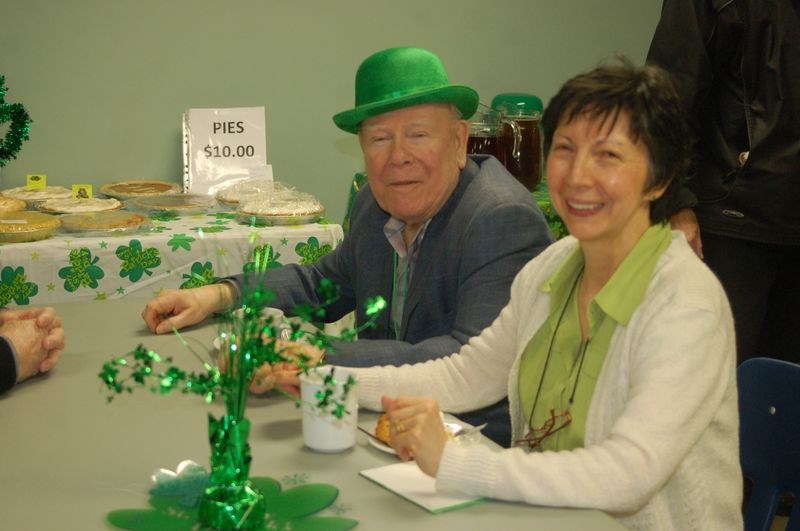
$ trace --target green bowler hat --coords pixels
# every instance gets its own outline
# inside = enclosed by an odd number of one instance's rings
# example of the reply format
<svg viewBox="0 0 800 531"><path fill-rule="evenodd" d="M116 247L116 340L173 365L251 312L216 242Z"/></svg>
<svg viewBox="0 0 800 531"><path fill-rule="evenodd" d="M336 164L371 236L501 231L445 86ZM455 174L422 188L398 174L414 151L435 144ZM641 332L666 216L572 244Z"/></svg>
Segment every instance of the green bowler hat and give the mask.
<svg viewBox="0 0 800 531"><path fill-rule="evenodd" d="M450 84L447 73L440 59L428 50L412 47L400 47L388 49L375 53L362 62L356 74L355 85L355 108L341 112L333 116L334 123L343 130L357 135L361 122L368 118L391 111L420 104L433 103L451 103L460 110L462 117L467 118L473 115L477 108L479 97L475 90L467 86Z"/></svg>

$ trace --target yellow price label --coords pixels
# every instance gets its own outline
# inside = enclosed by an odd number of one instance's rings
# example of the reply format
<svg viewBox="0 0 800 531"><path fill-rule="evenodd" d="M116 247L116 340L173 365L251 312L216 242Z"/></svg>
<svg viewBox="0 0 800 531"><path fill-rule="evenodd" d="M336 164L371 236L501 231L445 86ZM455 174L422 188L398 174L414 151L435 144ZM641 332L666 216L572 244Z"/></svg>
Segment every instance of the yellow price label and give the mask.
<svg viewBox="0 0 800 531"><path fill-rule="evenodd" d="M93 197L93 184L73 184L71 190L72 188L72 198L79 199L89 199Z"/></svg>
<svg viewBox="0 0 800 531"><path fill-rule="evenodd" d="M26 188L29 190L42 190L46 188L46 182L47 176L43 174L28 174L26 177Z"/></svg>

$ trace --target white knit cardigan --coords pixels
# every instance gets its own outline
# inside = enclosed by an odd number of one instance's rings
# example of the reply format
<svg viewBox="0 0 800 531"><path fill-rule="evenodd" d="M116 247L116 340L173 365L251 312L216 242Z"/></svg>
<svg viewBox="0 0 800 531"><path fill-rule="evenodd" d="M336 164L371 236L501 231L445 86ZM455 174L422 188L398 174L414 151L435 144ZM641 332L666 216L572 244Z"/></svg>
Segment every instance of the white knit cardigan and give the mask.
<svg viewBox="0 0 800 531"><path fill-rule="evenodd" d="M606 511L632 530L734 530L743 528L741 513L742 479L739 461L737 392L735 372L735 344L732 318L728 302L717 279L694 254L680 232L673 232L671 244L659 259L644 300L636 310L628 326L616 328L589 406L584 447L570 451L532 452L518 448L496 452L484 446L447 443L436 477L438 489L548 506L591 508ZM537 290L576 245L577 241L570 236L554 244L525 266L512 284L510 301L492 325L452 356L411 366L358 369L360 405L379 411L381 395L434 396L443 410L456 413L484 407L508 394L514 439L521 437L526 430L524 414L520 411L518 376L520 355L548 314L551 298Z"/></svg>

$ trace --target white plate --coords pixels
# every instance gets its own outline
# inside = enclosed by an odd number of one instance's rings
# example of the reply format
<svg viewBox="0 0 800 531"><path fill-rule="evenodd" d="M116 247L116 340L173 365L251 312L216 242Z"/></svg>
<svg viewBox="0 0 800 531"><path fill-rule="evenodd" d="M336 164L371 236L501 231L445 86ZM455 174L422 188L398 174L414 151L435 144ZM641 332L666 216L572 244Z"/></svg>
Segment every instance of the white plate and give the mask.
<svg viewBox="0 0 800 531"><path fill-rule="evenodd" d="M367 436L367 439L370 445L379 450L386 453L397 455L395 449L372 437ZM447 431L454 436L462 430L464 429L462 425L455 422L444 421L443 423ZM374 434L377 430L377 421L371 432Z"/></svg>
<svg viewBox="0 0 800 531"><path fill-rule="evenodd" d="M367 436L367 439L370 445L379 450L383 452L391 454L396 455L395 450L389 446L371 437ZM374 434L374 429L373 432Z"/></svg>

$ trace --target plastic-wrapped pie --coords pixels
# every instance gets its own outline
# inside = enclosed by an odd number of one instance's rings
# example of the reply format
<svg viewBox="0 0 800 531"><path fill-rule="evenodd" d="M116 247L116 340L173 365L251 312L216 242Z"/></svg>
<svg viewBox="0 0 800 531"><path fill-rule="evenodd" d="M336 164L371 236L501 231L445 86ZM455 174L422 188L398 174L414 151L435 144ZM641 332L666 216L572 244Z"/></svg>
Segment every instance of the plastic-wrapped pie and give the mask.
<svg viewBox="0 0 800 531"><path fill-rule="evenodd" d="M25 201L29 207L36 207L43 202L50 199L63 198L68 198L72 196L71 190L60 186L47 186L42 189L29 189L24 186L3 190L2 194L7 197L13 198Z"/></svg>
<svg viewBox="0 0 800 531"><path fill-rule="evenodd" d="M36 241L45 239L51 236L60 225L60 221L58 217L40 212L28 211L22 211L20 212L0 213L0 242L5 243L19 243Z"/></svg>
<svg viewBox="0 0 800 531"><path fill-rule="evenodd" d="M121 200L148 196L170 194L176 194L180 192L180 187L177 183L172 183L156 180L130 180L104 184L100 189L101 194Z"/></svg>
<svg viewBox="0 0 800 531"><path fill-rule="evenodd" d="M239 204L258 197L285 197L294 193L293 189L280 182L276 181L261 179L248 179L238 181L216 192L215 196L218 201L229 206L238 206Z"/></svg>
<svg viewBox="0 0 800 531"><path fill-rule="evenodd" d="M212 196L200 194L176 194L169 195L146 197L134 200L134 206L140 209L152 211L184 211L187 213L201 213L215 206L216 201Z"/></svg>
<svg viewBox="0 0 800 531"><path fill-rule="evenodd" d="M286 197L257 196L249 199L237 208L237 220L243 223L258 225L274 225L303 224L315 222L324 214L324 207L313 195L301 192L296 192Z"/></svg>
<svg viewBox="0 0 800 531"><path fill-rule="evenodd" d="M125 234L136 231L150 223L148 217L138 213L119 210L110 211L69 214L61 216L62 230L66 232L77 233L90 236Z"/></svg>
<svg viewBox="0 0 800 531"><path fill-rule="evenodd" d="M120 201L114 198L70 198L62 198L50 199L42 203L38 207L40 211L47 213L66 213L95 212L120 209L124 206Z"/></svg>
<svg viewBox="0 0 800 531"><path fill-rule="evenodd" d="M13 212L22 211L27 208L27 203L23 200L10 197L0 196L0 213L5 212Z"/></svg>

